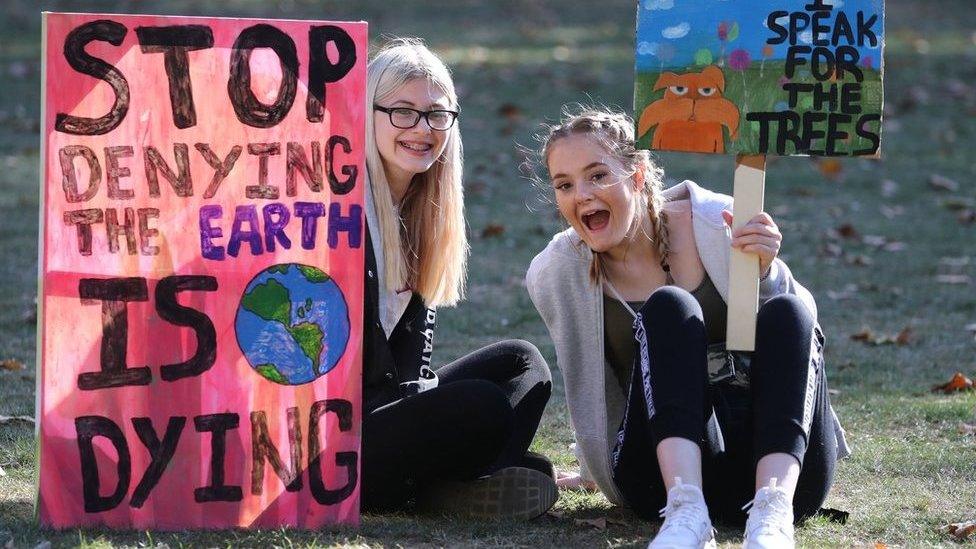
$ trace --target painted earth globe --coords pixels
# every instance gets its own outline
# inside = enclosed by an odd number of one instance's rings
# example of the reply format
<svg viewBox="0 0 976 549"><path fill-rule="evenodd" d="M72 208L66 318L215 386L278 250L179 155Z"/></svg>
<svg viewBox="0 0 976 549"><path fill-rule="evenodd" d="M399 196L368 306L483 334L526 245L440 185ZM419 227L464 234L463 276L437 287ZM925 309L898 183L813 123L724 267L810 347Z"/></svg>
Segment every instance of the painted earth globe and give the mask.
<svg viewBox="0 0 976 549"><path fill-rule="evenodd" d="M246 285L237 311L235 326L237 341L246 359L254 370L264 378L282 385L298 385L308 383L327 373L336 366L345 349L349 338L350 328L348 307L341 289L330 276L318 268L306 265L290 263L275 265L260 272Z"/></svg>

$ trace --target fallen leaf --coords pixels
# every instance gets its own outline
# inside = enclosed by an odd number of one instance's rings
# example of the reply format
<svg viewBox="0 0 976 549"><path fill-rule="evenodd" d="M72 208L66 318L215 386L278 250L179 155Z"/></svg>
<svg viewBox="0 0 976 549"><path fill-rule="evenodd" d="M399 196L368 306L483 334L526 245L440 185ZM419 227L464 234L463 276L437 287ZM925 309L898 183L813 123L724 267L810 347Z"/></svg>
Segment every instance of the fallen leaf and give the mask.
<svg viewBox="0 0 976 549"><path fill-rule="evenodd" d="M840 291L828 290L826 293L829 298L833 300L844 300L852 298L856 296L858 292L858 285L850 283L843 287Z"/></svg>
<svg viewBox="0 0 976 549"><path fill-rule="evenodd" d="M11 423L18 421L26 422L31 424L35 423L35 419L33 417L21 415L22 416L12 416L0 415L0 424L4 424Z"/></svg>
<svg viewBox="0 0 976 549"><path fill-rule="evenodd" d="M951 523L939 529L943 532L951 534L958 541L963 541L976 533L976 520L957 523Z"/></svg>
<svg viewBox="0 0 976 549"><path fill-rule="evenodd" d="M605 530L607 525L607 519L603 517L592 519L575 519L574 523L576 526L580 526L593 528L599 530Z"/></svg>
<svg viewBox="0 0 976 549"><path fill-rule="evenodd" d="M4 370L13 371L18 371L24 369L24 365L21 361L14 359L7 359L0 361L0 369Z"/></svg>
<svg viewBox="0 0 976 549"><path fill-rule="evenodd" d="M15 78L22 79L26 77L29 73L29 68L27 64L23 62L16 61L11 63L8 68L9 74Z"/></svg>
<svg viewBox="0 0 976 549"><path fill-rule="evenodd" d="M965 225L970 225L976 222L976 209L967 209L960 211L957 215L957 220L960 224Z"/></svg>
<svg viewBox="0 0 976 549"><path fill-rule="evenodd" d="M944 274L940 275L936 275L936 281L943 284L952 284L965 285L969 284L971 280L970 276L966 275Z"/></svg>
<svg viewBox="0 0 976 549"><path fill-rule="evenodd" d="M957 428L958 434L967 435L972 435L976 434L976 424L972 424L961 422Z"/></svg>
<svg viewBox="0 0 976 549"><path fill-rule="evenodd" d="M501 236L505 232L505 228L503 225L495 223L490 223L484 227L481 233L481 238L488 238Z"/></svg>
<svg viewBox="0 0 976 549"><path fill-rule="evenodd" d="M931 390L933 392L942 392L946 394L973 389L974 385L973 381L960 372L956 372L948 383L933 386Z"/></svg>
<svg viewBox="0 0 976 549"><path fill-rule="evenodd" d="M7 475L4 469L0 465L0 477L4 477L7 476Z"/></svg>
<svg viewBox="0 0 976 549"><path fill-rule="evenodd" d="M830 242L826 242L821 248L821 254L828 257L839 257L843 255L843 249L840 245Z"/></svg>
<svg viewBox="0 0 976 549"><path fill-rule="evenodd" d="M958 182L944 176L937 174L931 174L928 181L929 186L938 191L947 191L954 192L958 190L959 186Z"/></svg>
<svg viewBox="0 0 976 549"><path fill-rule="evenodd" d="M946 89L955 99L966 99L973 96L974 88L968 85L964 82L958 79L949 79L946 84Z"/></svg>
<svg viewBox="0 0 976 549"><path fill-rule="evenodd" d="M972 208L974 205L974 201L967 198L962 198L954 197L941 201L941 205L946 209L952 211L960 211Z"/></svg>
<svg viewBox="0 0 976 549"><path fill-rule="evenodd" d="M941 257L938 264L943 265L950 267L963 267L969 265L972 259L968 256L962 256L960 257Z"/></svg>
<svg viewBox="0 0 976 549"><path fill-rule="evenodd" d="M901 346L909 344L913 337L913 329L909 326L904 328L896 334L892 335L882 334L876 333L869 328L864 328L860 331L850 336L850 340L859 341L876 346L880 345L895 344Z"/></svg>
<svg viewBox="0 0 976 549"><path fill-rule="evenodd" d="M504 103L499 107L498 112L499 115L512 120L516 120L522 118L522 112L521 108L514 104L510 103Z"/></svg>
<svg viewBox="0 0 976 549"><path fill-rule="evenodd" d="M836 230L839 236L846 239L861 239L859 232L855 229L853 225L849 223L846 223L839 226Z"/></svg>
<svg viewBox="0 0 976 549"><path fill-rule="evenodd" d="M899 187L898 183L894 181L889 179L884 179L881 184L881 192L882 196L889 198L893 196L897 193Z"/></svg>
<svg viewBox="0 0 976 549"><path fill-rule="evenodd" d="M874 544L875 549L887 549L887 545L881 542L875 542L875 546Z"/></svg>
<svg viewBox="0 0 976 549"><path fill-rule="evenodd" d="M843 168L842 163L836 159L831 158L818 161L818 167L822 175L832 180L836 179L841 175Z"/></svg>
<svg viewBox="0 0 976 549"><path fill-rule="evenodd" d="M484 192L487 187L486 183L480 180L476 180L465 184L466 192L475 195L480 195Z"/></svg>
<svg viewBox="0 0 976 549"><path fill-rule="evenodd" d="M882 205L879 209L882 215L888 219L893 219L893 218L904 214L904 207L900 206L890 206Z"/></svg>
<svg viewBox="0 0 976 549"><path fill-rule="evenodd" d="M836 389L828 389L828 394L833 396L841 394L841 391Z"/></svg>

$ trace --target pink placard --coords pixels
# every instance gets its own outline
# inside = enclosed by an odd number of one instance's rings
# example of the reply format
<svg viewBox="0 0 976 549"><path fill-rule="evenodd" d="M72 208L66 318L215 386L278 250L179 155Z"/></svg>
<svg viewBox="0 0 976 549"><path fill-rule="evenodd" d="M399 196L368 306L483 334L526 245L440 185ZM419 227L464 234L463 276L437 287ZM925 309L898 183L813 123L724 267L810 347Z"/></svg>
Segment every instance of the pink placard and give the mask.
<svg viewBox="0 0 976 549"><path fill-rule="evenodd" d="M47 526L103 525L122 528L167 529L358 524L362 337L364 134L367 27L365 23L46 13L44 17L44 113L39 323L39 518Z"/></svg>

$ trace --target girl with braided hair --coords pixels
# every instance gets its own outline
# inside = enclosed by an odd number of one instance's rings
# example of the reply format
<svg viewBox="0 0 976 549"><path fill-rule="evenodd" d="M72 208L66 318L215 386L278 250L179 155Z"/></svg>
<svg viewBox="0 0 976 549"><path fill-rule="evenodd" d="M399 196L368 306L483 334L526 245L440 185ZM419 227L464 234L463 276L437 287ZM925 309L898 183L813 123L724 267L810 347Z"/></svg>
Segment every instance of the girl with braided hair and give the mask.
<svg viewBox="0 0 976 549"><path fill-rule="evenodd" d="M731 197L710 192L687 180L664 191L662 170L652 162L647 151L635 149L634 123L628 116L603 109L570 111L543 136L540 154L558 210L568 224L532 262L525 283L555 345L558 368L562 373L583 478L594 482L612 503L627 505L645 517L659 513L665 520L649 547L713 547L715 543L710 517L740 523L746 519L746 547L792 547L794 522L818 511L831 485L835 460L850 453L829 402L815 301L778 256L781 239L777 226L765 212L732 233ZM762 274L755 353L731 353L724 351L730 248L759 255Z"/></svg>

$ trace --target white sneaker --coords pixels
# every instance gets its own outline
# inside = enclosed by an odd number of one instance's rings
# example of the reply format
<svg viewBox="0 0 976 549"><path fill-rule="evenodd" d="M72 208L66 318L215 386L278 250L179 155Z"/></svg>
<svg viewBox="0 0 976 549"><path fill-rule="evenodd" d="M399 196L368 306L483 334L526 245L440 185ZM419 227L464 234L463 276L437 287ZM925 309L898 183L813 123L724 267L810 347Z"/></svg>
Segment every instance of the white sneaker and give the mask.
<svg viewBox="0 0 976 549"><path fill-rule="evenodd" d="M746 524L743 545L743 549L789 549L795 547L793 523L794 519L792 501L786 490L777 486L777 478L772 478L769 485L758 490L753 500L743 506L744 510L748 509L748 519Z"/></svg>
<svg viewBox="0 0 976 549"><path fill-rule="evenodd" d="M669 490L667 504L659 513L665 519L657 534L649 544L647 549L714 549L716 545L715 538L704 497L700 489L696 486L683 484L680 477L675 477L676 484Z"/></svg>

